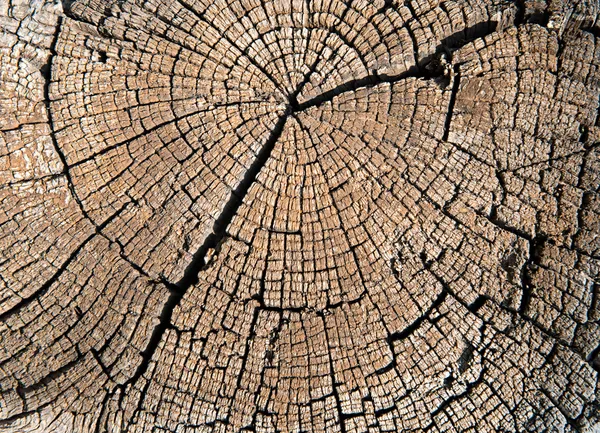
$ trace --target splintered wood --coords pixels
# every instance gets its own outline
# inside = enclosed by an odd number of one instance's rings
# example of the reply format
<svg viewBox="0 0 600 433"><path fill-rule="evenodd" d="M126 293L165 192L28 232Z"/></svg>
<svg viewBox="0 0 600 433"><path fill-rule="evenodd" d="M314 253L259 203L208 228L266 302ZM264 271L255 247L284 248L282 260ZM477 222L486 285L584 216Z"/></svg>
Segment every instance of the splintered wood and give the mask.
<svg viewBox="0 0 600 433"><path fill-rule="evenodd" d="M20 433L225 432L591 432L600 427L600 146L600 18L596 1L475 0L235 0L0 0L0 431Z"/></svg>

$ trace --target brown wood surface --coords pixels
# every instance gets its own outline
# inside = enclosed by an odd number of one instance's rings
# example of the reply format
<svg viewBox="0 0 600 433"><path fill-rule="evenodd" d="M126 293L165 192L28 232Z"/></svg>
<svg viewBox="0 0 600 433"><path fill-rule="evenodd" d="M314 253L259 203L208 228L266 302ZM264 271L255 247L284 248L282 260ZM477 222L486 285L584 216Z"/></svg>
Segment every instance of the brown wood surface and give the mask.
<svg viewBox="0 0 600 433"><path fill-rule="evenodd" d="M222 432L600 432L600 146L600 24L598 2L590 0L347 0L0 0L0 431L21 433Z"/></svg>

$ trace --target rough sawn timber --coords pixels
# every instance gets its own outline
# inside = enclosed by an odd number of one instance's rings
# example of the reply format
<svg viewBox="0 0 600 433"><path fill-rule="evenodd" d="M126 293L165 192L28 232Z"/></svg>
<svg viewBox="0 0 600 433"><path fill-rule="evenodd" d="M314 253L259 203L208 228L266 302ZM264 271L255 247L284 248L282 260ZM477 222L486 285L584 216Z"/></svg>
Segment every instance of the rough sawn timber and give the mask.
<svg viewBox="0 0 600 433"><path fill-rule="evenodd" d="M600 427L600 147L600 26L598 2L547 0L347 0L0 0L0 431L58 433L191 432L591 432Z"/></svg>

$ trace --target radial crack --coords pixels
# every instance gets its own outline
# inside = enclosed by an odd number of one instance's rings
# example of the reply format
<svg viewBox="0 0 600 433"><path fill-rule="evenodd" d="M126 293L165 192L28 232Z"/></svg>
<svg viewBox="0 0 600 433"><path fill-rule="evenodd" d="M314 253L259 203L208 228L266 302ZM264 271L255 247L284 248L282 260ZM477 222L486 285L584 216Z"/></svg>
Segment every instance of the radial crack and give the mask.
<svg viewBox="0 0 600 433"><path fill-rule="evenodd" d="M217 249L227 235L226 230L238 210L250 188L267 161L277 141L281 136L287 117L287 113L283 113L278 119L269 137L257 155L255 159L236 188L232 190L229 198L219 216L214 223L212 232L204 241L193 256L191 261L186 268L182 277L178 282L173 283L163 279L163 283L171 290L171 294L164 305L158 323L153 330L145 349L141 352L142 360L129 380L113 389L113 393L118 389L124 389L127 385L136 383L139 378L147 371L150 361L159 345L166 330L171 324L171 319L174 311L189 288L199 281L199 275L207 266L206 256L210 249Z"/></svg>
<svg viewBox="0 0 600 433"><path fill-rule="evenodd" d="M448 138L454 110L456 99L460 84L460 72L459 68L455 64L454 71L453 84L449 102L448 107L447 115L444 126L444 132L442 138L443 141L448 141Z"/></svg>

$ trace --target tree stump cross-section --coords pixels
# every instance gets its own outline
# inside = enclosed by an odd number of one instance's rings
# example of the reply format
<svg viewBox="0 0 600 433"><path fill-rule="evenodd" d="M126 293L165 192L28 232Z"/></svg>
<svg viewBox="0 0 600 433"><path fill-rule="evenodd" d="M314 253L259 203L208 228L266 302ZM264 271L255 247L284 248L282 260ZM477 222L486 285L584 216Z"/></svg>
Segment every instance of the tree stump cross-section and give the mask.
<svg viewBox="0 0 600 433"><path fill-rule="evenodd" d="M593 432L600 428L600 41L600 9L596 1L538 0L345 0L0 0L0 432L137 432Z"/></svg>

